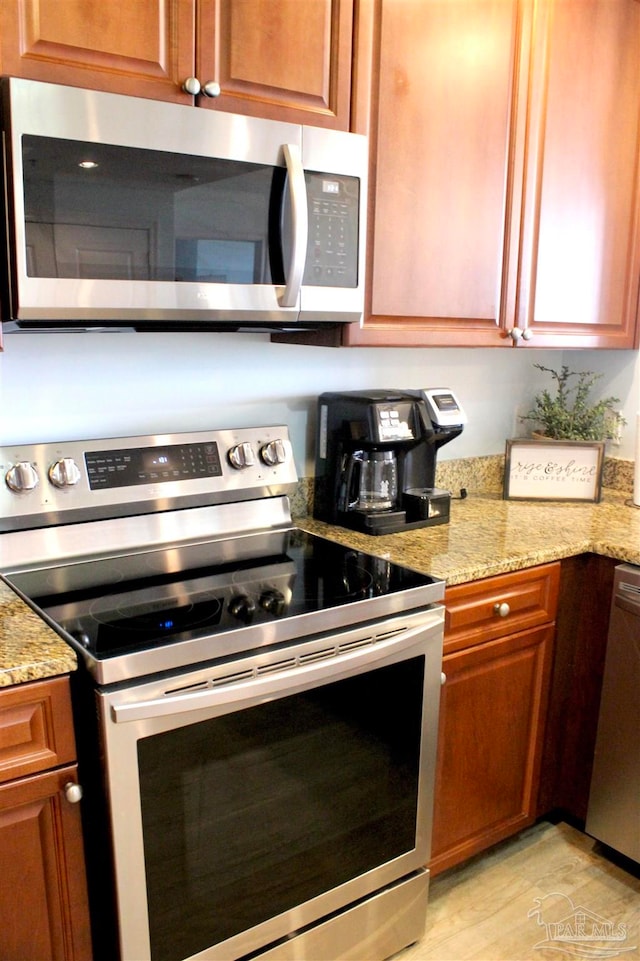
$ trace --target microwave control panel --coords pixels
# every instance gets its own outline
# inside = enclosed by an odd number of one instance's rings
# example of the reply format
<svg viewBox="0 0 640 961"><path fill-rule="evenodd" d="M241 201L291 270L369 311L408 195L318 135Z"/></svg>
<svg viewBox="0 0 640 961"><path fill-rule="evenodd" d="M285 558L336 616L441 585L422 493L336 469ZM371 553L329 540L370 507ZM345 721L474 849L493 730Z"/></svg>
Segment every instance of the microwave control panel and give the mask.
<svg viewBox="0 0 640 961"><path fill-rule="evenodd" d="M360 185L358 177L305 171L308 201L309 230L306 264L303 281L304 285L352 288L357 288L359 195Z"/></svg>

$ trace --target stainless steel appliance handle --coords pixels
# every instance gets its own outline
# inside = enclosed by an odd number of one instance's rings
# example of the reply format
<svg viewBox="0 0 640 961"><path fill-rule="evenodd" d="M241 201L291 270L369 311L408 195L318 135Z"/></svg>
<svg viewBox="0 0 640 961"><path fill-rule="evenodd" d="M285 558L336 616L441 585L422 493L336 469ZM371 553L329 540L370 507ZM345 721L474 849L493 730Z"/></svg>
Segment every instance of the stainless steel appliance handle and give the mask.
<svg viewBox="0 0 640 961"><path fill-rule="evenodd" d="M281 671L252 676L189 693L168 693L163 696L119 705L111 704L111 719L116 723L163 718L190 712L233 705L238 706L247 701L258 699L262 700L299 690L344 674L346 666L358 670L383 660L393 653L404 653L407 649L416 646L416 638L443 624L442 608L434 612L433 621L425 621L397 635L342 653L331 653L329 649L330 639L325 657L321 651L314 660L303 662L292 653L290 658L296 664Z"/></svg>
<svg viewBox="0 0 640 961"><path fill-rule="evenodd" d="M292 241L290 261L286 268L285 279L286 285L279 299L280 307L295 307L302 283L308 239L308 214L305 177L300 148L293 144L283 144L283 150L288 177L292 224Z"/></svg>

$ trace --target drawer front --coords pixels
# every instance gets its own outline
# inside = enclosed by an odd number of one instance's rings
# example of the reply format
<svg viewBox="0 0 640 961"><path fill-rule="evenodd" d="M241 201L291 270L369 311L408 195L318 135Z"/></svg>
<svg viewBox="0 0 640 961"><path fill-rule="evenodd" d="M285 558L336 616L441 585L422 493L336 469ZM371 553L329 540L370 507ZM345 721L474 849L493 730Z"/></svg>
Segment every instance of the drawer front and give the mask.
<svg viewBox="0 0 640 961"><path fill-rule="evenodd" d="M68 677L61 677L38 682L28 683L0 690L0 782L4 782L71 762L75 760L75 744Z"/></svg>
<svg viewBox="0 0 640 961"><path fill-rule="evenodd" d="M444 650L449 652L550 622L555 620L558 598L560 571L560 562L549 564L448 588L445 595L446 612Z"/></svg>

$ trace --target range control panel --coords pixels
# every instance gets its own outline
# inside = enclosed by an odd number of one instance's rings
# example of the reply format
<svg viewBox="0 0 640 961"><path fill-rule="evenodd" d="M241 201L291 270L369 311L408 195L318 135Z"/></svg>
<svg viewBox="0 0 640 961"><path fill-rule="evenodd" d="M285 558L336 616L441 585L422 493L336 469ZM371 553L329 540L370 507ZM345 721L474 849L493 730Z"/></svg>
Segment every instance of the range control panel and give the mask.
<svg viewBox="0 0 640 961"><path fill-rule="evenodd" d="M150 504L158 504L154 509L165 510L200 504L224 503L290 492L298 482L287 426L269 427L104 439L96 441L68 441L0 448L0 531L5 531L87 519L94 516L109 517L147 511Z"/></svg>
<svg viewBox="0 0 640 961"><path fill-rule="evenodd" d="M103 451L88 451L84 456L89 486L93 490L170 482L222 476L222 469L217 442L211 441L197 444L164 445L145 448L123 449Z"/></svg>

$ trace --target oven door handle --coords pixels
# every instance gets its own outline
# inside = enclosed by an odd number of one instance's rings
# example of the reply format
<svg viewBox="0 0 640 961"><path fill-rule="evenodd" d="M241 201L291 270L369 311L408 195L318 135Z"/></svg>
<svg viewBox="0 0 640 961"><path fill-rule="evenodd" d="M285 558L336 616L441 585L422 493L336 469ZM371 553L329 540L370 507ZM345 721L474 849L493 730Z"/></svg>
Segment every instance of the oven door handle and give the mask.
<svg viewBox="0 0 640 961"><path fill-rule="evenodd" d="M408 652L413 648L416 654L425 652L426 634L431 641L442 639L442 614L434 612L434 621L428 620L385 639L372 642L348 652L328 653L323 657L301 663L293 654L295 665L276 672L254 675L217 686L186 693L167 693L162 696L128 703L111 705L111 718L116 723L165 718L194 711L225 707L239 707L245 702L260 702L333 680L337 676L347 676L345 669L351 674L397 654L399 659L409 656Z"/></svg>

